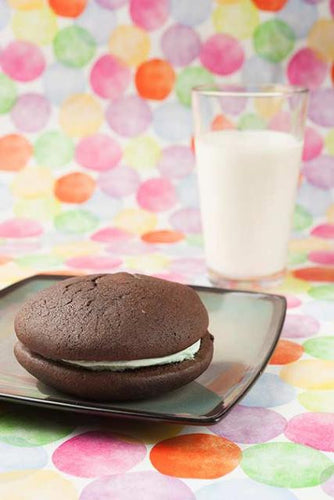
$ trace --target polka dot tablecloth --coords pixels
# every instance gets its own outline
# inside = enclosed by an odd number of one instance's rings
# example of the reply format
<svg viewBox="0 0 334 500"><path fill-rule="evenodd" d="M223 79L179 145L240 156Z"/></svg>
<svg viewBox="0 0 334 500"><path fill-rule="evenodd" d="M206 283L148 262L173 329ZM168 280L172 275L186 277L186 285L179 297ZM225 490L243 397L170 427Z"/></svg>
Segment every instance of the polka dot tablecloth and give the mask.
<svg viewBox="0 0 334 500"><path fill-rule="evenodd" d="M0 408L0 500L60 499L69 500L134 499L142 499L199 500L233 499L244 500L318 500L334 498L334 195L334 0L0 0L0 283L2 287L38 272L79 273L126 270L137 271L184 283L206 283L194 163L190 90L196 84L223 82L286 82L311 88L302 170L289 255L289 273L278 291L287 297L289 309L282 336L268 368L255 386L226 419L211 427L192 428L162 424L129 423L53 413L2 404ZM240 116L237 121L221 115L218 128L252 128L273 119L277 110L259 104L255 114Z"/></svg>

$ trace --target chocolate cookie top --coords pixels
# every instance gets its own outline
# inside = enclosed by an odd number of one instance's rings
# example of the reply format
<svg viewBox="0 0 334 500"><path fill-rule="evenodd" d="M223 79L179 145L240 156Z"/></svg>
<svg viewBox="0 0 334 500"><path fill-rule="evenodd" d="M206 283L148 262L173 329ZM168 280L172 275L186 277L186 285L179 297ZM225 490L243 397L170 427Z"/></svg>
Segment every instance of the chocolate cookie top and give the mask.
<svg viewBox="0 0 334 500"><path fill-rule="evenodd" d="M208 327L208 314L196 292L187 286L139 274L117 273L85 276L67 279L35 294L25 302L15 318L15 329L17 336L30 350L50 359L110 361L141 359L165 356L183 350L205 335Z"/></svg>

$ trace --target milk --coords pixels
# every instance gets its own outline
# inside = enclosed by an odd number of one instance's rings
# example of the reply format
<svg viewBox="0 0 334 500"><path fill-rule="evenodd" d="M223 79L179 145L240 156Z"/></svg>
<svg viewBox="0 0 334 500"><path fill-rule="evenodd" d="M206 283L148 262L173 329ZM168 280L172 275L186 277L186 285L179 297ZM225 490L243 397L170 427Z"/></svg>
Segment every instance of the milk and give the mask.
<svg viewBox="0 0 334 500"><path fill-rule="evenodd" d="M208 267L214 273L232 279L248 279L265 277L283 271L286 264L288 242L291 226L303 143L287 133L266 130L252 131L222 130L208 133L196 139L196 151L200 199L206 258Z"/></svg>

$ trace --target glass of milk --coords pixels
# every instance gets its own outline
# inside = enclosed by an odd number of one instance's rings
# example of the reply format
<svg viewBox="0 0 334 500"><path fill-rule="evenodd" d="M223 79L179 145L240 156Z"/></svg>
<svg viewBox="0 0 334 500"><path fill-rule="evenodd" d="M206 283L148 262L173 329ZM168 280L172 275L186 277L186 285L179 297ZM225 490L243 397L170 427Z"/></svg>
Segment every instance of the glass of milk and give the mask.
<svg viewBox="0 0 334 500"><path fill-rule="evenodd" d="M245 284L266 286L280 281L286 269L288 246L291 228L303 146L303 139L308 97L308 90L304 88L278 85L266 85L262 87L244 87L233 85L219 86L203 86L193 89L192 100L195 125L195 144L201 212L206 259L210 281L220 286Z"/></svg>

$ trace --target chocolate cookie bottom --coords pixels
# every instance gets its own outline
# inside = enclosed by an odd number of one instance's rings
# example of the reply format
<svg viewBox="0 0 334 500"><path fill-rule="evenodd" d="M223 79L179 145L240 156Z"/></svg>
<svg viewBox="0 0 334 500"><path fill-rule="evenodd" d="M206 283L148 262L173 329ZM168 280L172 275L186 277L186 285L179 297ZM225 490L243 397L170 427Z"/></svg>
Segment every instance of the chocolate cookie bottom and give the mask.
<svg viewBox="0 0 334 500"><path fill-rule="evenodd" d="M31 374L43 382L61 391L83 399L99 401L120 401L150 398L180 387L192 381L205 371L211 361L213 353L213 337L207 333L201 340L201 346L194 359L166 365L128 370L120 372L106 371L95 371L67 365L64 363L46 359L37 354L32 352L21 342L17 342L14 349L15 356L20 364Z"/></svg>

